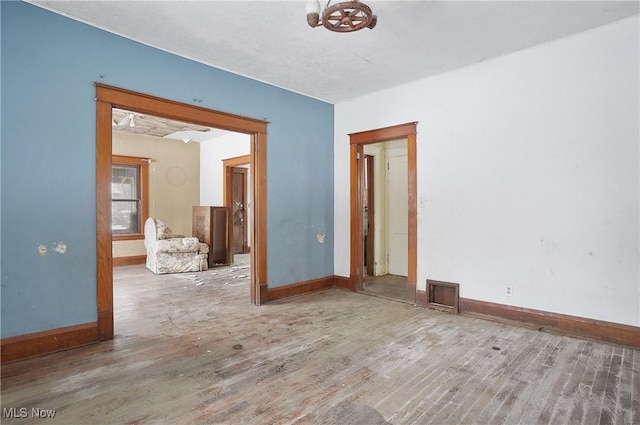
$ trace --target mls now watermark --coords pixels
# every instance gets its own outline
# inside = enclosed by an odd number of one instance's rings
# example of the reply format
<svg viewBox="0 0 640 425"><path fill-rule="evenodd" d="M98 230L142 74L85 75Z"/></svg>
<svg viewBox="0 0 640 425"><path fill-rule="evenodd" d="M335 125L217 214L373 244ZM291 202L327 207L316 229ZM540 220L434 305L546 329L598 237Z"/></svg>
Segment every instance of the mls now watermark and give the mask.
<svg viewBox="0 0 640 425"><path fill-rule="evenodd" d="M33 408L29 409L25 407L13 407L11 408L3 408L2 414L3 418L54 418L56 414L56 410L49 409Z"/></svg>

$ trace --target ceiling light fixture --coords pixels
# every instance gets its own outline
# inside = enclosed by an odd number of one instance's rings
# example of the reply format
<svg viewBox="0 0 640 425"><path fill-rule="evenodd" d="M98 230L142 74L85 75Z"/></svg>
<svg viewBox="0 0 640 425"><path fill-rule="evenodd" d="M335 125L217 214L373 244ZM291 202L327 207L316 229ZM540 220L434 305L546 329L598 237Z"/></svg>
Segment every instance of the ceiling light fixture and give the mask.
<svg viewBox="0 0 640 425"><path fill-rule="evenodd" d="M307 22L310 26L314 28L321 25L327 29L336 32L354 32L366 27L372 29L377 25L377 16L373 14L370 7L363 3L357 0L342 2L330 5L331 0L328 1L323 11L318 0L308 0L306 4Z"/></svg>

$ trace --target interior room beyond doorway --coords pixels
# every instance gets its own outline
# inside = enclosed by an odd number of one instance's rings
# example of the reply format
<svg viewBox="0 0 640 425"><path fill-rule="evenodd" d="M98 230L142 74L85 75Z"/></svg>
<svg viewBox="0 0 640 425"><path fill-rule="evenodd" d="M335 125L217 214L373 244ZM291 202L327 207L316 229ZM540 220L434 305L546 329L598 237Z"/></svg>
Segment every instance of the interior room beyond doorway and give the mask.
<svg viewBox="0 0 640 425"><path fill-rule="evenodd" d="M364 279L362 292L369 294L406 301L408 266L408 193L407 138L364 145L363 231L364 235Z"/></svg>

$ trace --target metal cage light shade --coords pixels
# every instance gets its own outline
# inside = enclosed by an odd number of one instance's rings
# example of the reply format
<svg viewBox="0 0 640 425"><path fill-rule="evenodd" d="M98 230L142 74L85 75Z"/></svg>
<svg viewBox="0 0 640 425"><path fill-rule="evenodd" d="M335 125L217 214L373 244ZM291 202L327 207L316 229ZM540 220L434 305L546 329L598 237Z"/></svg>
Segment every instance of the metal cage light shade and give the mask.
<svg viewBox="0 0 640 425"><path fill-rule="evenodd" d="M377 23L377 16L373 14L371 8L365 4L357 0L342 2L330 5L330 0L322 12L322 19L320 19L321 8L318 0L308 0L306 4L307 22L311 27L323 26L327 29L336 32L350 32L357 31L363 28L373 29Z"/></svg>

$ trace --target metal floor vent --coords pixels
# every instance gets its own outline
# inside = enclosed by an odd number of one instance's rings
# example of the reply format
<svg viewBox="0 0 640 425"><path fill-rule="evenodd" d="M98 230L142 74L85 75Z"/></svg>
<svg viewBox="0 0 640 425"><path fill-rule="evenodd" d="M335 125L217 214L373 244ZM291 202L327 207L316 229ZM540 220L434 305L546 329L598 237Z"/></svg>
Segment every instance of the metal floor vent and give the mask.
<svg viewBox="0 0 640 425"><path fill-rule="evenodd" d="M459 313L459 285L460 284L427 279L427 296L426 307L457 314Z"/></svg>

